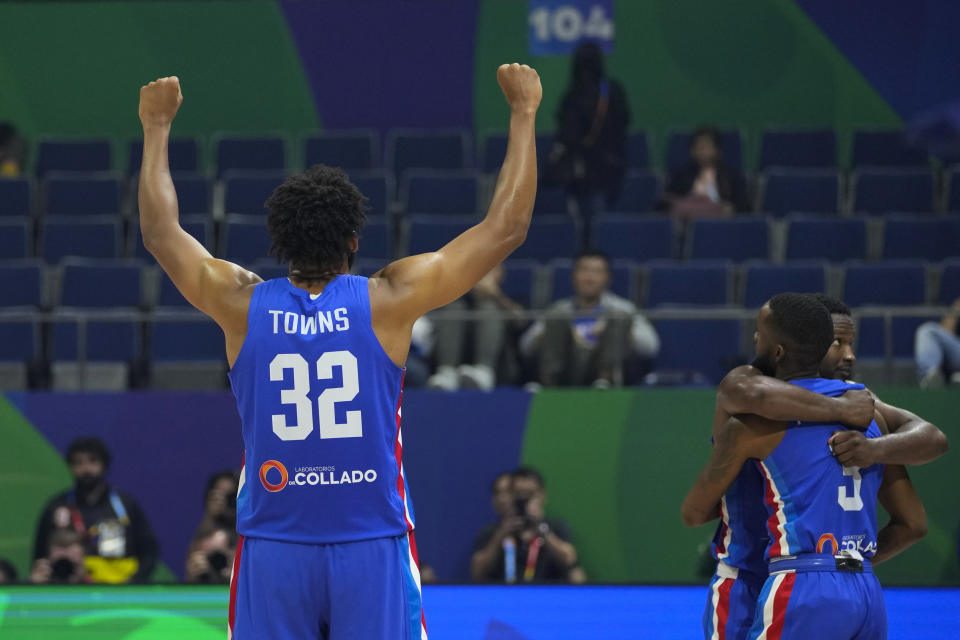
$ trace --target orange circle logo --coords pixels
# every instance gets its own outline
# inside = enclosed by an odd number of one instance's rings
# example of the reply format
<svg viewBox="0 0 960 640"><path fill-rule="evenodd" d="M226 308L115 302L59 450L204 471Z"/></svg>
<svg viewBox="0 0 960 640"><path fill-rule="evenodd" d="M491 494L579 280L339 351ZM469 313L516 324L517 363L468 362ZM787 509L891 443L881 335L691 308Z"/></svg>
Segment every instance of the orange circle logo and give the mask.
<svg viewBox="0 0 960 640"><path fill-rule="evenodd" d="M259 474L261 482L265 489L270 492L277 492L282 490L288 484L288 473L286 468L281 462L274 460L268 460L261 465ZM272 483L267 480L267 473L272 469L276 469L281 473L280 483Z"/></svg>

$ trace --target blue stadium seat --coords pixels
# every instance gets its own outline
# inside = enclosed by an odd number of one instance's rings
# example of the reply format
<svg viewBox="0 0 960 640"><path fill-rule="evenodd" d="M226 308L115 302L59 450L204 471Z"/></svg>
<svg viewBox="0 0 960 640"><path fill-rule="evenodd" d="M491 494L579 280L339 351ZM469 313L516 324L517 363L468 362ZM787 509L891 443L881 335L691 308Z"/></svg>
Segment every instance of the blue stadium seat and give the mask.
<svg viewBox="0 0 960 640"><path fill-rule="evenodd" d="M631 261L618 260L611 263L611 272L610 291L615 294L630 301L637 301L637 288L636 284L638 265ZM568 259L552 261L549 266L552 270L551 283L551 301L570 297L574 294L572 281L573 261Z"/></svg>
<svg viewBox="0 0 960 640"><path fill-rule="evenodd" d="M82 220L58 218L47 219L42 229L40 255L48 263L55 263L68 256L109 259L119 257L120 229L118 221L112 217L92 217Z"/></svg>
<svg viewBox="0 0 960 640"><path fill-rule="evenodd" d="M0 178L0 216L30 216L33 212L33 186L29 178Z"/></svg>
<svg viewBox="0 0 960 640"><path fill-rule="evenodd" d="M406 255L412 255L436 251L477 222L477 218L473 216L451 216L447 217L429 216L410 216L407 228L407 248Z"/></svg>
<svg viewBox="0 0 960 640"><path fill-rule="evenodd" d="M668 143L666 167L671 170L691 162L690 147L692 132L688 131L673 132L669 138ZM740 130L720 131L721 144L725 162L730 166L738 168L742 167L742 142Z"/></svg>
<svg viewBox="0 0 960 640"><path fill-rule="evenodd" d="M112 174L107 173L93 174L50 172L47 177L45 187L46 192L45 207L47 216L76 215L97 215L116 214L120 212L120 181Z"/></svg>
<svg viewBox="0 0 960 640"><path fill-rule="evenodd" d="M495 174L499 172L505 157L508 137L506 133L491 133L484 136L478 165L485 174ZM553 134L537 134L536 139L538 166L541 175L544 175L547 169L546 161L553 142Z"/></svg>
<svg viewBox="0 0 960 640"><path fill-rule="evenodd" d="M854 178L854 194L853 211L866 213L909 212L933 212L934 175L928 170L871 169L858 172Z"/></svg>
<svg viewBox="0 0 960 640"><path fill-rule="evenodd" d="M226 260L243 265L251 265L258 260L267 258L271 242L263 216L228 215L221 227L220 252Z"/></svg>
<svg viewBox="0 0 960 640"><path fill-rule="evenodd" d="M960 168L955 168L945 175L947 182L947 187L946 210L950 212L960 212Z"/></svg>
<svg viewBox="0 0 960 640"><path fill-rule="evenodd" d="M389 205L395 191L393 178L384 171L368 171L364 172L356 171L350 173L350 180L367 199L368 215L375 216L384 216L390 214Z"/></svg>
<svg viewBox="0 0 960 640"><path fill-rule="evenodd" d="M782 216L790 212L835 213L839 210L840 196L840 175L834 171L804 169L794 170L770 170L764 176L761 202L758 209Z"/></svg>
<svg viewBox="0 0 960 640"><path fill-rule="evenodd" d="M541 215L566 214L568 210L566 193L561 187L545 187L539 184L538 187L534 210L536 216Z"/></svg>
<svg viewBox="0 0 960 640"><path fill-rule="evenodd" d="M181 216L180 221L181 227L197 240L212 253L214 248L212 226L211 220L206 216L195 216ZM146 249L143 243L138 224L131 223L127 242L128 254L135 258L144 260L153 263L153 258Z"/></svg>
<svg viewBox="0 0 960 640"><path fill-rule="evenodd" d="M360 258L355 261L352 271L353 274L369 278L377 272L387 266L387 261L380 259L370 259Z"/></svg>
<svg viewBox="0 0 960 640"><path fill-rule="evenodd" d="M370 170L378 165L378 135L373 129L356 129L358 130L326 131L308 136L304 142L304 152L305 166L309 167L318 164L341 168L346 171L361 170Z"/></svg>
<svg viewBox="0 0 960 640"><path fill-rule="evenodd" d="M700 372L712 385L718 383L729 370L742 362L741 355L741 325L739 320L731 319L659 319L655 323L660 340L661 349L656 361L656 369L661 370Z"/></svg>
<svg viewBox="0 0 960 640"><path fill-rule="evenodd" d="M937 299L940 304L947 306L953 303L955 300L960 299L960 259L946 261L943 266L941 277L939 294Z"/></svg>
<svg viewBox="0 0 960 640"><path fill-rule="evenodd" d="M794 217L789 222L786 253L787 260L800 260L821 259L837 261L865 259L867 251L866 222L862 219L825 219Z"/></svg>
<svg viewBox="0 0 960 640"><path fill-rule="evenodd" d="M43 303L43 271L42 266L38 261L21 261L0 262L0 308L6 310L17 307L39 308Z"/></svg>
<svg viewBox="0 0 960 640"><path fill-rule="evenodd" d="M504 263L504 277L501 287L502 292L511 299L527 308L532 308L534 304L534 289L539 265L536 261L522 260L509 260Z"/></svg>
<svg viewBox="0 0 960 640"><path fill-rule="evenodd" d="M276 188L285 180L286 176L283 172L266 172L232 171L224 175L224 209L227 214L235 214L258 215L265 219L266 215L265 202L273 193Z"/></svg>
<svg viewBox="0 0 960 640"><path fill-rule="evenodd" d="M141 280L142 263L136 262L123 262L119 261L101 262L68 260L63 263L60 282L59 305L66 307L98 308L139 307L142 301Z"/></svg>
<svg viewBox="0 0 960 640"><path fill-rule="evenodd" d="M856 131L853 136L852 167L857 168L865 166L906 166L925 167L929 166L929 157L925 151L908 145L902 131Z"/></svg>
<svg viewBox="0 0 960 640"><path fill-rule="evenodd" d="M923 305L926 300L926 269L924 264L919 262L890 262L873 264L851 264L846 267L846 273L843 299L849 306L884 305Z"/></svg>
<svg viewBox="0 0 960 640"><path fill-rule="evenodd" d="M826 291L826 265L820 261L807 263L797 262L784 264L752 263L745 265L744 306L748 308L758 308L773 296L779 293L791 291L801 293L821 293Z"/></svg>
<svg viewBox="0 0 960 640"><path fill-rule="evenodd" d="M960 257L960 218L939 216L935 217L912 217L892 216L886 218L884 228L883 259L922 259L930 261L939 261L949 258Z"/></svg>
<svg viewBox="0 0 960 640"><path fill-rule="evenodd" d="M181 314L170 316L159 313L152 317L150 325L150 359L154 362L217 362L225 360L225 354L223 333L215 322L200 314L185 317Z"/></svg>
<svg viewBox="0 0 960 640"><path fill-rule="evenodd" d="M85 360L93 362L130 362L140 355L140 323L125 316L121 316L125 318L114 321L93 320L86 322L85 345ZM65 362L80 360L80 338L81 326L78 321L63 318L53 323L51 334L50 353L52 361Z"/></svg>
<svg viewBox="0 0 960 640"><path fill-rule="evenodd" d="M694 260L713 259L740 261L752 259L768 259L770 254L769 239L769 229L767 219L760 217L746 217L742 218L710 220L704 219L693 221L689 257Z"/></svg>
<svg viewBox="0 0 960 640"><path fill-rule="evenodd" d="M836 167L836 136L833 130L771 130L764 132L762 136L759 166L762 169L773 167L811 168Z"/></svg>
<svg viewBox="0 0 960 640"><path fill-rule="evenodd" d="M19 317L6 319L0 317L0 362L8 363L13 362L30 362L38 359L40 351L39 326L34 320Z"/></svg>
<svg viewBox="0 0 960 640"><path fill-rule="evenodd" d="M211 183L205 176L193 173L174 173L172 177L176 188L180 216L206 214L211 213Z"/></svg>
<svg viewBox="0 0 960 640"><path fill-rule="evenodd" d="M53 140L44 140L39 143L36 170L37 175L42 178L52 171L87 172L99 172L112 170L111 148L109 140L87 140L83 141Z"/></svg>
<svg viewBox="0 0 960 640"><path fill-rule="evenodd" d="M650 164L648 140L645 132L641 131L628 133L626 141L626 154L627 165L628 169L644 169L648 168Z"/></svg>
<svg viewBox="0 0 960 640"><path fill-rule="evenodd" d="M671 218L658 216L615 215L597 217L593 223L593 240L600 249L613 259L630 259L644 261L673 258L675 237L674 227Z"/></svg>
<svg viewBox="0 0 960 640"><path fill-rule="evenodd" d="M393 236L389 220L384 216L368 218L367 222L360 234L360 241L358 255L366 259L374 259L384 263L394 257L394 247Z"/></svg>
<svg viewBox="0 0 960 640"><path fill-rule="evenodd" d="M472 171L411 170L406 173L401 186L401 199L407 212L418 214L440 214L445 215L476 214L478 206L478 175Z"/></svg>
<svg viewBox="0 0 960 640"><path fill-rule="evenodd" d="M885 321L883 317L867 316L857 319L856 348L856 354L859 360L880 360L887 357L887 345Z"/></svg>
<svg viewBox="0 0 960 640"><path fill-rule="evenodd" d="M169 168L173 172L183 172L194 173L199 170L198 153L198 145L196 140L191 138L178 138L169 140L168 147ZM143 140L135 140L130 143L128 152L127 175L135 175L140 171L143 151Z"/></svg>
<svg viewBox="0 0 960 640"><path fill-rule="evenodd" d="M644 171L631 171L626 175L621 192L616 202L610 209L617 212L645 212L652 211L659 196L661 187L659 178L655 173Z"/></svg>
<svg viewBox="0 0 960 640"><path fill-rule="evenodd" d="M659 262L650 265L646 306L650 308L672 305L726 305L729 300L728 290L729 286L728 264L723 262L710 262L688 263Z"/></svg>
<svg viewBox="0 0 960 640"><path fill-rule="evenodd" d="M11 217L7 218L0 218L0 255L5 259L19 259L29 257L32 253L32 241L30 220L25 217Z"/></svg>
<svg viewBox="0 0 960 640"><path fill-rule="evenodd" d="M424 129L395 129L388 133L386 145L387 168L393 171L396 176L402 178L404 172L410 169L436 169L451 170L467 168L470 164L470 144L468 134L463 130L443 131Z"/></svg>
<svg viewBox="0 0 960 640"><path fill-rule="evenodd" d="M190 304L177 289L170 278L166 274L161 272L159 276L159 285L156 304L157 307L168 308L191 308ZM258 271L257 273L263 277Z"/></svg>
<svg viewBox="0 0 960 640"><path fill-rule="evenodd" d="M263 171L282 172L286 170L286 160L283 137L262 137L258 138L236 137L225 137L218 140L216 144L217 176L222 175L226 172L235 170L250 171Z"/></svg>
<svg viewBox="0 0 960 640"><path fill-rule="evenodd" d="M527 234L525 242L511 256L517 259L531 259L545 261L557 258L573 256L577 252L579 240L579 236L576 225L568 216L534 216L533 221Z"/></svg>
<svg viewBox="0 0 960 640"><path fill-rule="evenodd" d="M915 353L915 335L918 327L927 322L939 323L941 318L937 316L892 316L890 328L893 358L903 360L908 359L913 361Z"/></svg>

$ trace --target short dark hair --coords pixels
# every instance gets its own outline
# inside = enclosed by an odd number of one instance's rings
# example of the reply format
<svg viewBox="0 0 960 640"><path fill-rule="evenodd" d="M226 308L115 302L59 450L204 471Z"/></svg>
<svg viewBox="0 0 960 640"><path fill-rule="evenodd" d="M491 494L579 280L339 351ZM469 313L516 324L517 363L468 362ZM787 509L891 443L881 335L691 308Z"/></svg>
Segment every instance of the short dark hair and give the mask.
<svg viewBox="0 0 960 640"><path fill-rule="evenodd" d="M709 138L718 149L722 151L722 141L719 132L715 127L709 126L700 126L691 134L690 143L691 149L699 138L704 137Z"/></svg>
<svg viewBox="0 0 960 640"><path fill-rule="evenodd" d="M830 311L812 295L789 292L779 294L770 299L768 304L771 312L768 318L778 332L779 336L786 344L787 350L799 366L817 366L826 354L834 340L834 329Z"/></svg>
<svg viewBox="0 0 960 640"><path fill-rule="evenodd" d="M235 484L239 484L239 474L233 470L227 469L216 472L209 477L204 494L204 504L208 500L211 493L218 482L223 479L229 479Z"/></svg>
<svg viewBox="0 0 960 640"><path fill-rule="evenodd" d="M366 221L366 199L341 169L320 165L315 165L289 178L275 190L265 204L268 211L267 226L271 239L270 253L283 263L299 267L334 272L340 269L344 261L352 264L353 254L350 249L350 240L359 234Z"/></svg>
<svg viewBox="0 0 960 640"><path fill-rule="evenodd" d="M839 315L852 316L851 309L843 302L838 299L831 297L821 293L814 294L814 296L822 305L826 307L829 313Z"/></svg>
<svg viewBox="0 0 960 640"><path fill-rule="evenodd" d="M74 457L80 453L85 453L99 459L103 464L105 469L110 467L111 457L109 451L104 443L101 439L94 437L82 437L72 441L68 447L66 454L66 460L69 465Z"/></svg>
<svg viewBox="0 0 960 640"><path fill-rule="evenodd" d="M533 467L525 466L521 466L512 472L512 477L514 480L519 479L531 479L537 482L541 489L545 489L545 482L541 473Z"/></svg>
<svg viewBox="0 0 960 640"><path fill-rule="evenodd" d="M603 260L606 264L608 269L611 268L611 258L604 252L595 248L586 248L577 253L574 259L574 266L583 259L590 258L595 258Z"/></svg>

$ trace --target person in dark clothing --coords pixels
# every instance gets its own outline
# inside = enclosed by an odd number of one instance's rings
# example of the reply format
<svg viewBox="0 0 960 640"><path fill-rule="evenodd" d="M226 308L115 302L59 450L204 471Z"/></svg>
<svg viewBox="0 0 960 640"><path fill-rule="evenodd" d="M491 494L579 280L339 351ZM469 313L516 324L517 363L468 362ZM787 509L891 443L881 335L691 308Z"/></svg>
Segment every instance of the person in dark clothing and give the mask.
<svg viewBox="0 0 960 640"><path fill-rule="evenodd" d="M157 562L158 548L155 536L140 506L132 496L116 490L107 483L106 477L110 462L110 454L103 442L97 438L80 438L71 443L65 459L75 480L75 487L52 498L43 509L37 524L33 557L35 561L46 556L52 536L57 530L74 530L84 542L86 571L94 583L142 583L148 581Z"/></svg>
<svg viewBox="0 0 960 640"><path fill-rule="evenodd" d="M492 504L502 518L499 522L488 525L478 535L475 542L475 551L471 560L471 573L474 582L568 582L581 583L585 581L585 574L579 566L570 528L563 520L546 517L544 510L546 495L542 475L531 467L520 467L514 472L498 476L492 487Z"/></svg>
<svg viewBox="0 0 960 640"><path fill-rule="evenodd" d="M665 190L658 205L660 209L669 211L674 217L683 220L707 217L728 217L737 212L749 211L750 207L747 196L745 179L741 171L724 163L720 136L714 128L704 127L697 130L691 138L691 162L670 172Z"/></svg>
<svg viewBox="0 0 960 640"><path fill-rule="evenodd" d="M619 197L626 168L626 135L630 117L625 91L619 82L606 76L602 51L596 44L587 42L579 46L573 56L571 82L562 98L557 115L557 129L554 142L548 157L548 176L555 182L563 186L576 205L586 232L589 228L589 218L602 205L612 209Z"/></svg>
<svg viewBox="0 0 960 640"><path fill-rule="evenodd" d="M16 177L22 174L26 165L26 154L27 144L23 137L12 123L0 122L0 178L9 178Z"/></svg>
<svg viewBox="0 0 960 640"><path fill-rule="evenodd" d="M0 557L0 586L16 584L18 581L18 572L11 562L4 558Z"/></svg>

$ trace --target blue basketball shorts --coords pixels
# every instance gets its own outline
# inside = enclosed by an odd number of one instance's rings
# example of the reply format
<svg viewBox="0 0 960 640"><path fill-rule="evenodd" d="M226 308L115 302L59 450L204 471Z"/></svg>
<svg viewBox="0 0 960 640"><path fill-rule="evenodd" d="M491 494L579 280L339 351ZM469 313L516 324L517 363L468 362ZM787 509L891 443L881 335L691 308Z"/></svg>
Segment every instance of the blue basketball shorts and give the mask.
<svg viewBox="0 0 960 640"><path fill-rule="evenodd" d="M732 567L722 562L718 562L717 570L710 582L706 607L703 617L704 640L741 640L745 639L753 621L757 601L766 576Z"/></svg>
<svg viewBox="0 0 960 640"><path fill-rule="evenodd" d="M776 640L887 640L887 619L883 593L879 582L865 560L863 572L828 570L807 570L803 568L772 572L765 582L758 601L748 639Z"/></svg>
<svg viewBox="0 0 960 640"><path fill-rule="evenodd" d="M231 582L228 639L237 640L427 640L422 608L420 582L413 532L403 536L335 544L301 544L256 538L241 538L237 549Z"/></svg>

